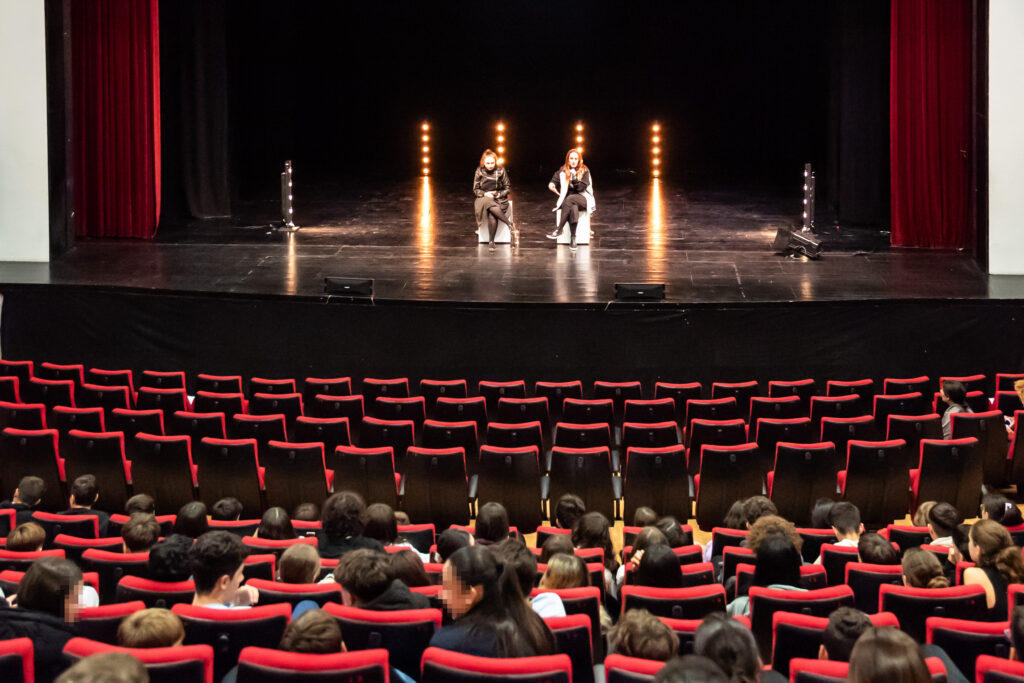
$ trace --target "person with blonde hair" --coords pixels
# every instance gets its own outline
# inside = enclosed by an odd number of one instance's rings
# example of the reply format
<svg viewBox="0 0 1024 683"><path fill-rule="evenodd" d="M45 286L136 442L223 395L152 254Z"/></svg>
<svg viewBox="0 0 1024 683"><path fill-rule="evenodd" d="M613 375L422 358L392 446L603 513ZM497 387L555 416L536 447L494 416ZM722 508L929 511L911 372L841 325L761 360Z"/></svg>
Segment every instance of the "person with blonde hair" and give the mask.
<svg viewBox="0 0 1024 683"><path fill-rule="evenodd" d="M304 584L313 583L318 580L321 568L321 559L317 548L313 545L302 543L290 545L281 555L278 566L277 577L278 581L291 584Z"/></svg>
<svg viewBox="0 0 1024 683"><path fill-rule="evenodd" d="M185 636L184 625L180 618L167 609L157 608L150 608L132 613L122 621L117 630L117 644L122 647L135 648L149 648L176 647L182 644Z"/></svg>
<svg viewBox="0 0 1024 683"><path fill-rule="evenodd" d="M927 527L929 523L929 514L931 510L937 503L937 501L925 501L920 504L914 514L912 520L913 526L920 527Z"/></svg>
<svg viewBox="0 0 1024 683"><path fill-rule="evenodd" d="M590 586L589 575L585 561L581 558L572 554L560 553L549 558L546 569L540 580L539 587L543 589L564 589Z"/></svg>
<svg viewBox="0 0 1024 683"><path fill-rule="evenodd" d="M9 551L26 552L32 552L42 550L46 537L45 531L39 524L32 522L28 522L17 526L7 535L4 549Z"/></svg>
<svg viewBox="0 0 1024 683"><path fill-rule="evenodd" d="M1007 597L1009 584L1024 582L1024 561L1020 548L1014 545L1011 536L1004 526L992 520L981 520L972 526L969 535L969 549L971 560L977 565L964 570L963 585L980 585L986 590L987 620L1004 621L1008 612Z"/></svg>
<svg viewBox="0 0 1024 683"><path fill-rule="evenodd" d="M905 586L917 588L947 588L950 584L949 580L945 577L941 563L933 553L918 547L908 549L904 555L902 562L902 578Z"/></svg>

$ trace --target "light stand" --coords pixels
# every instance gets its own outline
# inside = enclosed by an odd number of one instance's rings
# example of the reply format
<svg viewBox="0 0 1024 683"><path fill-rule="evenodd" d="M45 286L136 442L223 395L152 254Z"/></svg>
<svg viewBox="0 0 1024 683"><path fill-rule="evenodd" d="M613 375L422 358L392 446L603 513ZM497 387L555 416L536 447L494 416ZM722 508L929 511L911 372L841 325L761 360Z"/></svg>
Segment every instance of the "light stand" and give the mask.
<svg viewBox="0 0 1024 683"><path fill-rule="evenodd" d="M813 232L815 221L815 176L810 163L806 163L804 168L803 201L802 224L802 232Z"/></svg>
<svg viewBox="0 0 1024 683"><path fill-rule="evenodd" d="M300 227L293 222L293 197L292 193L293 183L292 173L293 173L292 165L290 160L286 160L284 170L280 175L282 224L280 230L290 232L298 231Z"/></svg>

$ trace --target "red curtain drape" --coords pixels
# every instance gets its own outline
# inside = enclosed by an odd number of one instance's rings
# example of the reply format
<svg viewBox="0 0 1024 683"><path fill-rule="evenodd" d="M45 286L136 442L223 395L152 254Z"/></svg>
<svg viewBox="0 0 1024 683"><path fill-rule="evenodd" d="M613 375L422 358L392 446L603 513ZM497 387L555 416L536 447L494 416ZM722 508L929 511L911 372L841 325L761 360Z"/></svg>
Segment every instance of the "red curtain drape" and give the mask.
<svg viewBox="0 0 1024 683"><path fill-rule="evenodd" d="M74 195L77 236L152 238L156 234L160 213L160 128L158 0L75 0L71 3Z"/></svg>
<svg viewBox="0 0 1024 683"><path fill-rule="evenodd" d="M894 247L959 248L972 246L973 233L969 215L969 167L971 60L971 8L969 0L891 0L891 44L890 121L892 222L891 241Z"/></svg>

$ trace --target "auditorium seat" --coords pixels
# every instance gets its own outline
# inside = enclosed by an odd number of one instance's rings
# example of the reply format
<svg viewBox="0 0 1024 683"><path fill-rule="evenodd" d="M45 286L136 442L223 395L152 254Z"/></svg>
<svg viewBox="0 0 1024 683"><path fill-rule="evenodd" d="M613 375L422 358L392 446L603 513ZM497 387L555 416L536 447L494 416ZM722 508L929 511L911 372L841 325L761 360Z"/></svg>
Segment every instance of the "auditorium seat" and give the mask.
<svg viewBox="0 0 1024 683"><path fill-rule="evenodd" d="M35 679L34 670L34 650L32 638L23 637L0 640L0 679L8 683L34 683Z"/></svg>
<svg viewBox="0 0 1024 683"><path fill-rule="evenodd" d="M851 563L859 562L858 548L854 546L841 546L829 543L822 545L820 549L821 563L825 569L829 586L835 586L844 584L846 580L846 566Z"/></svg>
<svg viewBox="0 0 1024 683"><path fill-rule="evenodd" d="M725 590L721 583L683 588L659 588L644 586L622 586L621 593L622 614L631 609L645 609L656 616L680 619L693 619L702 618L711 612L724 611L727 601Z"/></svg>
<svg viewBox="0 0 1024 683"><path fill-rule="evenodd" d="M1014 412L1022 408L1022 403L1020 398L1014 391L1001 391L996 393L993 407L1003 413L1005 417L1013 419Z"/></svg>
<svg viewBox="0 0 1024 683"><path fill-rule="evenodd" d="M419 609L388 611L376 611L330 603L323 608L338 621L347 650L356 651L384 648L388 651L391 665L410 676L418 676L422 656L435 632L442 624L442 611L437 609Z"/></svg>
<svg viewBox="0 0 1024 683"><path fill-rule="evenodd" d="M582 497L587 511L600 511L610 519L615 519L615 501L622 497L620 480L613 476L610 449L606 446L587 448L569 448L555 445L551 453L549 500L556 501L564 494L571 493Z"/></svg>
<svg viewBox="0 0 1024 683"><path fill-rule="evenodd" d="M477 434L482 436L486 433L488 421L488 410L485 397L480 396L465 398L439 397L435 405L434 418L439 421L448 422L455 422L474 421L477 425Z"/></svg>
<svg viewBox="0 0 1024 683"><path fill-rule="evenodd" d="M621 447L624 452L634 447L655 448L673 446L680 443L677 423L673 420L661 422L636 422L626 421L622 423L621 442Z"/></svg>
<svg viewBox="0 0 1024 683"><path fill-rule="evenodd" d="M319 378L321 377L306 377L303 382L302 392L304 405L307 410L307 414L314 414L309 411L317 395L351 395L352 391L351 377Z"/></svg>
<svg viewBox="0 0 1024 683"><path fill-rule="evenodd" d="M915 510L922 501L944 501L965 512L972 512L978 508L982 489L982 472L980 464L973 453L978 439L971 437L962 439L946 440L922 439L918 445L919 459L916 468L910 470L912 494L911 510Z"/></svg>
<svg viewBox="0 0 1024 683"><path fill-rule="evenodd" d="M749 589L751 627L759 648L762 660L766 662L772 661L772 631L774 614L778 612L797 612L811 616L826 617L840 607L853 605L853 592L848 586L843 585L808 591L794 591L753 586Z"/></svg>
<svg viewBox="0 0 1024 683"><path fill-rule="evenodd" d="M75 429L90 432L105 432L105 418L103 409L97 407L79 408L63 406L56 406L50 412L48 423L50 427L58 430L59 434L58 443L62 459L68 447L68 435L70 431Z"/></svg>
<svg viewBox="0 0 1024 683"><path fill-rule="evenodd" d="M827 616L823 617L780 611L773 614L773 646L771 668L789 678L789 663L792 659L801 658L812 659L817 658L829 620ZM895 615L889 613L870 614L872 625L876 627L900 627Z"/></svg>
<svg viewBox="0 0 1024 683"><path fill-rule="evenodd" d="M135 435L141 432L160 436L165 435L164 416L161 410L138 410L115 408L108 413L105 423L109 431L119 431L124 434L126 449L131 450L133 440Z"/></svg>
<svg viewBox="0 0 1024 683"><path fill-rule="evenodd" d="M699 473L694 476L695 506L695 516L698 526L709 529L725 517L729 509L736 500L762 494L762 484L757 444L741 443L737 445L717 445L705 444L699 454ZM691 462L695 454L691 449ZM696 421L695 428L702 422Z"/></svg>
<svg viewBox="0 0 1024 683"><path fill-rule="evenodd" d="M892 414L888 416L888 422L886 428L886 440L903 439L906 443L907 452L912 455L920 453L919 446L922 439L942 439L941 416L933 413L918 415L902 415Z"/></svg>
<svg viewBox="0 0 1024 683"><path fill-rule="evenodd" d="M416 432L420 430L426 417L426 405L425 400L422 396L402 397L381 396L376 398L373 413L378 418L394 421L413 421Z"/></svg>
<svg viewBox="0 0 1024 683"><path fill-rule="evenodd" d="M94 385L104 387L127 387L130 397L134 392L133 372L129 369L112 370L96 368L91 368L86 371L84 379L83 386L90 385Z"/></svg>
<svg viewBox="0 0 1024 683"><path fill-rule="evenodd" d="M149 552L130 553L112 552L93 548L83 551L81 565L83 571L95 571L99 576L99 593L101 604L105 604L113 601L115 597L116 586L123 576L131 575L147 577L149 572L148 567Z"/></svg>
<svg viewBox="0 0 1024 683"><path fill-rule="evenodd" d="M40 510L33 510L31 520L43 528L46 534L45 548L53 548L55 539L61 534L86 539L99 539L99 521L97 516L88 514L74 515L65 515L45 512Z"/></svg>
<svg viewBox="0 0 1024 683"><path fill-rule="evenodd" d="M824 567L820 565L809 564L800 566L800 580L799 587L808 590L816 590L828 587L827 575ZM735 576L734 591L726 597L731 600L739 596L749 595L749 590L753 583L753 579L756 567L755 563L741 563L736 566Z"/></svg>
<svg viewBox="0 0 1024 683"><path fill-rule="evenodd" d="M115 513L110 515L108 526L108 532L110 536L120 536L125 524L129 521L130 517L124 514ZM176 520L176 514L158 514L155 518L160 527L160 536L169 536Z"/></svg>
<svg viewBox="0 0 1024 683"><path fill-rule="evenodd" d="M568 655L573 664L573 683L595 683L594 674L594 667L595 661L590 619L586 614L575 614L562 617L550 617L543 620L554 636L555 640L555 653Z"/></svg>
<svg viewBox="0 0 1024 683"><path fill-rule="evenodd" d="M836 476L839 469L839 461L833 443L792 443L780 442L776 444L773 470L766 473L768 495L779 510L779 515L799 526L810 526L813 504L820 498L834 498L836 494Z"/></svg>
<svg viewBox="0 0 1024 683"><path fill-rule="evenodd" d="M478 426L476 421L470 420L455 422L445 422L429 419L424 422L421 440L421 445L426 448L442 449L459 447L463 448L466 455L467 472L470 477L476 475L479 458Z"/></svg>
<svg viewBox="0 0 1024 683"><path fill-rule="evenodd" d="M870 615L879 611L879 588L883 585L903 585L902 578L902 566L898 564L892 565L880 565L856 562L852 562L845 565L846 574L845 582L854 592L855 607L860 610Z"/></svg>
<svg viewBox="0 0 1024 683"><path fill-rule="evenodd" d="M0 537L6 539L6 535L17 526L16 519L16 513L17 511L12 508L0 508Z"/></svg>
<svg viewBox="0 0 1024 683"><path fill-rule="evenodd" d="M481 448L477 467L478 477L475 497L483 504L492 501L501 502L507 510L510 523L522 529L532 529L537 527L545 516L542 512L542 500L547 498L546 482L542 482L540 454L535 445L515 448L503 448L489 445Z"/></svg>
<svg viewBox="0 0 1024 683"><path fill-rule="evenodd" d="M449 683L453 681L473 681L480 683L514 680L518 683L570 683L572 679L572 663L567 655L561 654L545 656L506 658L478 657L431 647L424 652L422 663L422 675L418 680L422 683Z"/></svg>
<svg viewBox="0 0 1024 683"><path fill-rule="evenodd" d="M548 400L544 397L522 398L503 397L498 400L496 416L496 421L503 423L522 423L536 421L541 424L541 432L545 448L549 448L551 441L551 423Z"/></svg>
<svg viewBox="0 0 1024 683"><path fill-rule="evenodd" d="M259 592L259 600L262 605L281 603L287 603L293 608L300 602L306 600L314 601L321 607L330 602L340 603L342 599L340 584L334 582L301 584L270 581L259 579L251 579L246 581L246 585L256 588Z"/></svg>
<svg viewBox="0 0 1024 683"><path fill-rule="evenodd" d="M78 407L97 407L103 409L108 416L114 408L130 409L132 405L131 392L129 386L103 386L85 383L76 391L76 399Z"/></svg>
<svg viewBox="0 0 1024 683"><path fill-rule="evenodd" d="M628 522L632 520L638 507L648 506L665 516L673 516L681 520L688 520L692 515L692 499L689 493L689 483L686 466L686 453L684 445L677 444L659 448L630 447L626 451L625 462L622 467L623 519Z"/></svg>
<svg viewBox="0 0 1024 683"><path fill-rule="evenodd" d="M874 419L870 414L856 417L844 418L822 418L820 440L822 442L831 442L835 445L837 454L845 464L849 441L853 440L870 441L876 441L881 439L881 433L875 424Z"/></svg>
<svg viewBox="0 0 1024 683"><path fill-rule="evenodd" d="M787 381L781 380L775 380L769 381L768 388L768 396L774 398L790 396L795 396L799 398L803 412L803 416L807 416L809 412L810 398L817 394L815 379L807 379Z"/></svg>
<svg viewBox="0 0 1024 683"><path fill-rule="evenodd" d="M538 381L534 383L534 396L548 399L549 413L549 419L554 420L562 419L563 411L563 403L566 398L583 399L582 381L578 380L573 380L564 382Z"/></svg>
<svg viewBox="0 0 1024 683"><path fill-rule="evenodd" d="M604 423L610 426L614 424L615 420L614 402L610 398L604 399L584 399L566 398L563 404L563 409L561 421L574 424L587 424Z"/></svg>
<svg viewBox="0 0 1024 683"><path fill-rule="evenodd" d="M724 548L729 547L740 547L742 542L748 537L749 531L745 529L733 529L717 526L712 528L712 535L713 557L722 556Z"/></svg>
<svg viewBox="0 0 1024 683"><path fill-rule="evenodd" d="M62 453L64 459L66 480L73 482L77 477L86 474L94 475L101 495L95 505L97 509L109 512L121 512L129 496L129 489L132 484L131 465L126 459L123 432L92 432L73 429L68 434Z"/></svg>
<svg viewBox="0 0 1024 683"><path fill-rule="evenodd" d="M248 411L251 416L268 416L280 414L284 416L286 427L289 434L293 433L296 419L304 414L302 394L294 393L254 393L248 402Z"/></svg>
<svg viewBox="0 0 1024 683"><path fill-rule="evenodd" d="M842 418L863 416L867 411L863 407L861 397L856 394L848 394L837 396L815 396L810 399L810 416L815 434L820 435L822 419L828 417L838 417Z"/></svg>
<svg viewBox="0 0 1024 683"><path fill-rule="evenodd" d="M385 503L394 509L398 508L397 486L393 452L392 447L368 448L349 446L338 446L333 453L327 455L327 468L334 473L333 478L337 491L349 489L363 496L364 500Z"/></svg>
<svg viewBox="0 0 1024 683"><path fill-rule="evenodd" d="M266 539L254 535L259 524L257 519L256 524L251 526L240 533L242 543L252 552L258 554L273 554L278 558L290 547L296 545L306 545L317 546L317 536L303 536L287 539Z"/></svg>
<svg viewBox="0 0 1024 683"><path fill-rule="evenodd" d="M64 551L66 557L78 564L85 550L92 548L114 552L123 552L123 540L121 536L110 536L108 530L108 536L104 538L84 538L61 533L53 537L51 541L51 547Z"/></svg>
<svg viewBox="0 0 1024 683"><path fill-rule="evenodd" d="M214 651L213 646L206 644L152 648L123 648L82 638L72 638L64 647L64 655L71 663L95 655L113 652L117 652L129 654L141 662L148 674L150 683L214 683L213 673Z"/></svg>
<svg viewBox="0 0 1024 683"><path fill-rule="evenodd" d="M132 614L146 608L145 602L137 601L129 601L91 607L80 608L74 628L76 635L95 641L112 645L117 645L117 631L122 621Z"/></svg>
<svg viewBox="0 0 1024 683"><path fill-rule="evenodd" d="M668 422L677 423L679 420L674 399L671 396L646 400L640 399L629 399L624 402L623 417L623 423L633 423L654 424Z"/></svg>
<svg viewBox="0 0 1024 683"><path fill-rule="evenodd" d="M685 425L686 415L686 405L689 400L700 400L703 395L703 385L699 382L680 383L666 382L656 382L654 388L654 399L670 398L674 400L676 419L680 426Z"/></svg>
<svg viewBox="0 0 1024 683"><path fill-rule="evenodd" d="M986 612L986 599L984 590L980 585L960 586L933 589L915 588L898 585L882 585L879 589L879 610L894 613L900 621L901 629L909 634L919 643L925 642L927 617L941 616L953 619L976 621L983 619Z"/></svg>
<svg viewBox="0 0 1024 683"><path fill-rule="evenodd" d="M603 381L594 381L593 386L593 398L597 400L611 399L613 404L615 419L613 426L621 425L626 400L639 400L643 399L642 384L638 381L625 381L621 382Z"/></svg>
<svg viewBox="0 0 1024 683"><path fill-rule="evenodd" d="M185 389L171 388L164 389L145 387L140 387L136 399L135 408L139 410L161 410L164 414L165 424L174 412L180 410L186 411L191 409Z"/></svg>
<svg viewBox="0 0 1024 683"><path fill-rule="evenodd" d="M4 429L0 441L0 480L6 495L10 495L23 477L33 475L44 479L45 489L38 507L43 510L58 511L65 509L68 500L66 492L64 472L64 460L59 456L58 435L57 429L26 430L9 427Z"/></svg>
<svg viewBox="0 0 1024 683"><path fill-rule="evenodd" d="M420 524L398 525L398 533L417 549L421 553L428 553L436 541L436 529L434 523L418 523Z"/></svg>
<svg viewBox="0 0 1024 683"><path fill-rule="evenodd" d="M185 373L181 371L166 371L144 370L141 373L138 384L139 387L145 386L155 388L171 388L186 389L186 382Z"/></svg>
<svg viewBox="0 0 1024 683"><path fill-rule="evenodd" d="M735 575L740 564L755 562L754 553L752 549L736 545L726 545L721 547L719 552L719 546L715 543L715 553L721 556L722 560L722 580L723 584ZM719 539L723 538L719 535Z"/></svg>
<svg viewBox="0 0 1024 683"><path fill-rule="evenodd" d="M889 395L907 394L916 392L926 396L930 394L932 384L929 376L919 376L910 378L884 378L882 394Z"/></svg>
<svg viewBox="0 0 1024 683"><path fill-rule="evenodd" d="M536 421L531 421L520 423L511 423L491 422L487 424L486 441L488 445L510 448L529 446L536 446L540 452L544 450L544 441L541 422Z"/></svg>
<svg viewBox="0 0 1024 683"><path fill-rule="evenodd" d="M586 615L590 621L592 644L595 659L599 659L604 656L604 639L601 632L601 588L593 586L563 589L535 589L531 591L530 597L534 597L542 593L549 592L557 594L562 601L567 615Z"/></svg>
<svg viewBox="0 0 1024 683"><path fill-rule="evenodd" d="M257 442L258 450L262 450L271 440L287 441L287 427L285 415L281 413L256 415L248 414L236 414L231 417L228 424L229 438L233 440L250 439Z"/></svg>
<svg viewBox="0 0 1024 683"><path fill-rule="evenodd" d="M657 660L651 660L615 654L611 654L604 661L605 679L606 683L644 683L653 682L657 673L666 666L666 662Z"/></svg>
<svg viewBox="0 0 1024 683"><path fill-rule="evenodd" d="M883 535L887 532L889 540L897 544L900 548L901 556L909 548L929 544L932 539L928 526L923 526L919 527L902 524L888 524ZM929 500L946 501L942 497Z"/></svg>
<svg viewBox="0 0 1024 683"><path fill-rule="evenodd" d="M986 655L979 656L975 663L976 678L974 680L978 683L1007 683L1024 681L1024 662Z"/></svg>
<svg viewBox="0 0 1024 683"><path fill-rule="evenodd" d="M416 438L415 423L411 420L387 420L373 417L365 416L362 421L360 437L360 446L367 448L389 447L393 449L396 471L405 473L404 463L408 449L416 444Z"/></svg>
<svg viewBox="0 0 1024 683"><path fill-rule="evenodd" d="M0 548L0 571L12 570L24 572L30 567L33 562L43 557L54 557L65 558L65 554L63 550L59 549L43 550L39 551L11 551Z"/></svg>
<svg viewBox="0 0 1024 683"><path fill-rule="evenodd" d="M133 484L136 490L148 493L153 496L158 514L174 514L184 505L194 500L197 486L197 468L192 457L191 438L187 436L162 436L140 433L135 436L132 450L133 458L132 462Z"/></svg>
<svg viewBox="0 0 1024 683"><path fill-rule="evenodd" d="M802 444L811 443L815 441L811 420L807 417L785 419L763 418L752 424L754 439L749 439L758 445L761 474L765 476L773 469L776 452L776 447L779 442L797 443Z"/></svg>
<svg viewBox="0 0 1024 683"><path fill-rule="evenodd" d="M1007 459L1009 444L1003 416L997 409L978 413L957 413L952 416L952 437L956 439L973 437L978 440L973 452L973 458L981 462L983 483L988 486L998 486L1008 483L1010 464Z"/></svg>
<svg viewBox="0 0 1024 683"><path fill-rule="evenodd" d="M698 474L701 464L702 447L705 445L728 446L742 445L747 443L747 433L746 426L741 418L728 420L695 419L691 421L686 434L687 458L688 472L692 475Z"/></svg>
<svg viewBox="0 0 1024 683"><path fill-rule="evenodd" d="M216 375L201 373L196 375L195 384L196 395L200 392L226 393L239 394L243 394L243 381L241 375Z"/></svg>
<svg viewBox="0 0 1024 683"><path fill-rule="evenodd" d="M291 652L268 648L250 646L243 649L238 658L238 681L260 681L264 683L287 683L294 681L330 680L334 683L386 683L389 679L389 669L388 652L383 649L377 649L325 654L315 654Z"/></svg>
<svg viewBox="0 0 1024 683"><path fill-rule="evenodd" d="M222 413L227 419L239 414L244 414L247 409L247 401L241 392L228 393L201 391L196 391L192 409L196 413L208 414L215 413Z"/></svg>
<svg viewBox="0 0 1024 683"><path fill-rule="evenodd" d="M30 360L14 360L0 359L0 376L12 376L18 378L23 388L34 375L34 362ZM1012 381L1009 388L1012 390Z"/></svg>
<svg viewBox="0 0 1024 683"><path fill-rule="evenodd" d="M26 430L46 429L46 406L39 403L20 403L0 402L0 430L9 427Z"/></svg>
<svg viewBox="0 0 1024 683"><path fill-rule="evenodd" d="M277 648L291 615L291 608L286 602L277 604L261 605L241 610L219 609L181 604L174 605L171 609L185 624L185 645L216 643L214 658L214 679L220 681L238 661L240 652L247 646Z"/></svg>
<svg viewBox="0 0 1024 683"><path fill-rule="evenodd" d="M401 398L410 396L409 381L407 377L391 378L378 378L364 377L361 383L361 392L367 403L367 408L373 413L376 406L376 398L383 396Z"/></svg>
<svg viewBox="0 0 1024 683"><path fill-rule="evenodd" d="M246 556L243 566L243 577L246 581L252 579L275 580L276 576L276 557L273 553L251 555ZM321 559L322 567L328 567L330 562L334 562L336 567L337 560Z"/></svg>
<svg viewBox="0 0 1024 683"><path fill-rule="evenodd" d="M986 655L1007 659L1012 643L1007 636L1010 626L1010 622L969 621L935 616L926 619L926 642L941 647L948 655L968 680L975 680L975 662L979 656Z"/></svg>
<svg viewBox="0 0 1024 683"><path fill-rule="evenodd" d="M325 453L332 453L340 445L351 445L348 417L325 418L301 416L296 419L294 430L294 441L302 443L322 443Z"/></svg>
<svg viewBox="0 0 1024 683"><path fill-rule="evenodd" d="M609 423L579 423L559 422L555 425L554 440L553 446L557 447L578 449L603 447L611 449L612 445L612 429Z"/></svg>
<svg viewBox="0 0 1024 683"><path fill-rule="evenodd" d="M326 468L324 444L319 442L311 443L289 443L271 440L260 452L260 464L264 469L264 487L267 503L292 511L301 503L310 502L320 507L328 496L331 485L330 476Z"/></svg>
<svg viewBox="0 0 1024 683"><path fill-rule="evenodd" d="M747 381L745 382L712 382L711 395L712 399L717 399L731 397L736 399L740 417L749 416L750 408L750 398L762 395L758 381Z"/></svg>
<svg viewBox="0 0 1024 683"><path fill-rule="evenodd" d="M411 447L408 452L403 480L404 494L402 508L414 520L430 520L439 527L446 528L453 524L467 525L469 521L468 486L464 450L460 448L434 449Z"/></svg>
<svg viewBox="0 0 1024 683"><path fill-rule="evenodd" d="M250 399L259 393L276 395L293 394L297 392L296 383L294 379L271 379L256 377L251 377L249 384L249 395Z"/></svg>
<svg viewBox="0 0 1024 683"><path fill-rule="evenodd" d="M906 515L908 506L909 472L911 459L902 440L888 441L851 441L847 443L848 449L846 468L838 473L838 481L843 499L851 502L860 510L862 522L868 527L880 527Z"/></svg>
<svg viewBox="0 0 1024 683"><path fill-rule="evenodd" d="M56 381L71 381L76 389L84 383L84 364L60 364L49 362L42 362L36 370L34 377L47 380Z"/></svg>
<svg viewBox="0 0 1024 683"><path fill-rule="evenodd" d="M364 397L360 395L335 395L317 394L311 406L307 406L307 415L312 417L327 418L336 418L343 417L348 419L350 439L353 444L359 443L362 421L365 415L364 406Z"/></svg>
<svg viewBox="0 0 1024 683"><path fill-rule="evenodd" d="M427 417L433 417L437 400L442 397L461 398L468 398L468 382L464 379L441 380L431 379L421 379L419 385L419 393L424 398Z"/></svg>
<svg viewBox="0 0 1024 683"><path fill-rule="evenodd" d="M0 402L11 403L17 404L21 402L20 393L20 378L12 376L4 376L0 373Z"/></svg>
<svg viewBox="0 0 1024 683"><path fill-rule="evenodd" d="M257 514L262 512L261 492L263 483L263 473L258 460L256 439L215 439L207 437L201 440L199 450L197 481L200 499L210 508L216 501L226 497L235 497L242 503L244 514Z"/></svg>
<svg viewBox="0 0 1024 683"><path fill-rule="evenodd" d="M128 575L121 578L117 584L115 595L115 603L121 603L135 601L142 601L147 608L164 608L168 609L175 604L191 604L194 597L195 589L194 582L190 580L175 582L157 581L137 576Z"/></svg>
<svg viewBox="0 0 1024 683"><path fill-rule="evenodd" d="M748 415L750 411L745 411L741 414L736 399L731 397L707 400L701 399L692 399L687 401L685 409L684 442L688 444L692 430L692 424L694 420L736 420Z"/></svg>
<svg viewBox="0 0 1024 683"><path fill-rule="evenodd" d="M879 431L883 431L887 428L889 415L913 416L930 414L932 409L925 394L916 391L914 392L875 395L872 413Z"/></svg>
<svg viewBox="0 0 1024 683"><path fill-rule="evenodd" d="M746 421L748 425L756 425L761 418L781 419L790 419L807 417L808 409L802 406L800 396L785 396L781 397L751 397L749 415Z"/></svg>
<svg viewBox="0 0 1024 683"><path fill-rule="evenodd" d="M221 438L227 438L225 413L221 412L175 411L168 421L166 421L168 435L185 435L190 437L193 443L198 444L203 437Z"/></svg>

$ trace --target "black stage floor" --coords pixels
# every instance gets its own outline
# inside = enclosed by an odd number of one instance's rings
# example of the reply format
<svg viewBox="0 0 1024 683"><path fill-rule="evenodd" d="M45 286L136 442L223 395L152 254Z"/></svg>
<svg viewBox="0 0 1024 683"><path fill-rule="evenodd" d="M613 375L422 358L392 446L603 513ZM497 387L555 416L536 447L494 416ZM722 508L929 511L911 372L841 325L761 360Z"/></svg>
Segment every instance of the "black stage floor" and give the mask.
<svg viewBox="0 0 1024 683"><path fill-rule="evenodd" d="M668 305L860 300L1024 299L1024 278L989 278L968 253L889 249L887 235L877 229L820 229L825 255L818 261L774 255L770 246L778 226L797 226L800 197L767 192L687 191L667 181L623 183L597 188L598 210L593 219L594 239L575 253L543 237L552 226L553 195L542 186L517 190L513 196L523 239L518 252L503 244L494 254L476 242L468 184L415 180L400 185L319 187L310 197L297 196L298 233L272 233L264 226L274 218L275 202L244 204L235 219L162 226L157 241L81 240L72 250L49 264L0 263L0 285L45 284L242 295L320 297L324 275L373 277L376 301L601 305L610 300L615 282L666 282Z"/></svg>

